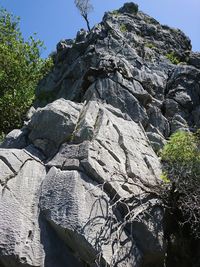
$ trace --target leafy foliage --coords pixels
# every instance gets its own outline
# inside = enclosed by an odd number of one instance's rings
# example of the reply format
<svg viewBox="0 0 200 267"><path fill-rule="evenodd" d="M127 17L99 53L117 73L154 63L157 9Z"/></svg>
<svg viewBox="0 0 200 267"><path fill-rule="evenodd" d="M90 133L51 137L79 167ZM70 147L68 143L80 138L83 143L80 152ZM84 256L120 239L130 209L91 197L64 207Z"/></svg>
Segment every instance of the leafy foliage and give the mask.
<svg viewBox="0 0 200 267"><path fill-rule="evenodd" d="M164 148L162 152L162 160L168 162L168 164L172 165L173 168L174 164L178 164L179 166L192 165L192 166L200 163L200 155L198 145L197 133L196 135L191 133L185 132L176 132L176 133L172 135L169 141ZM197 171L196 169L192 171Z"/></svg>
<svg viewBox="0 0 200 267"><path fill-rule="evenodd" d="M6 133L15 128L21 127L25 114L32 103L34 99L34 89L40 79L48 72L52 65L52 61L50 58L45 60L40 58L40 52L43 47L43 43L31 36L28 41L24 40L19 28L19 18L10 14L5 10L1 9L0 12L0 133Z"/></svg>
<svg viewBox="0 0 200 267"><path fill-rule="evenodd" d="M164 168L164 173L165 179L168 179L171 183L167 183L164 189L163 198L168 207L170 211L169 213L173 215L173 219L175 219L177 224L187 230L189 235L195 238L200 238L200 147L199 130L196 134L185 132L178 132L173 135L165 146L161 154Z"/></svg>
<svg viewBox="0 0 200 267"><path fill-rule="evenodd" d="M145 44L145 47L149 47L147 48L153 49L157 47L152 43L149 42Z"/></svg>
<svg viewBox="0 0 200 267"><path fill-rule="evenodd" d="M176 56L175 52L171 52L171 53L166 54L166 56L171 62L172 63L176 65L180 63L181 62L179 58Z"/></svg>
<svg viewBox="0 0 200 267"><path fill-rule="evenodd" d="M127 32L128 30L126 25L125 24L121 24L120 27L120 31L123 33Z"/></svg>

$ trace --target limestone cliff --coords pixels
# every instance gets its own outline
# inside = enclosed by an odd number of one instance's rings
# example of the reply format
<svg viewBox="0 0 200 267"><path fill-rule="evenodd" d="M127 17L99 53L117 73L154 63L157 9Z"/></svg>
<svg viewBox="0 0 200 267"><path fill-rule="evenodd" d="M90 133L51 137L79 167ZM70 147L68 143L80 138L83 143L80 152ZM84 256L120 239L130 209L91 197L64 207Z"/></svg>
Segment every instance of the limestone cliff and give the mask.
<svg viewBox="0 0 200 267"><path fill-rule="evenodd" d="M89 32L81 30L74 40L64 40L58 43L54 59L54 68L40 83L36 91L37 100L27 115L27 120L21 130L15 130L8 134L0 149L0 267L82 267L86 266L135 267L163 267L166 249L164 234L163 206L155 187L160 184L161 166L157 153L162 147L170 135L178 129L192 131L199 127L200 107L200 53L192 53L190 40L180 30L161 25L154 19L140 11L134 3L127 3L119 10L106 13L101 23L97 25Z"/></svg>

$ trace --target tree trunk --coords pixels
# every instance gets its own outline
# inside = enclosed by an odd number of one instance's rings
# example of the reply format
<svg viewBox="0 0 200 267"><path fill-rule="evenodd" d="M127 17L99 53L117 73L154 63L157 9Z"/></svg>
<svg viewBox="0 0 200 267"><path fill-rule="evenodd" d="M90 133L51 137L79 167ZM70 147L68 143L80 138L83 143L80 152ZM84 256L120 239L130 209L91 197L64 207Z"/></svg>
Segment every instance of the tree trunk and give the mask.
<svg viewBox="0 0 200 267"><path fill-rule="evenodd" d="M89 22L87 15L82 17L85 19L87 26L89 32L91 30Z"/></svg>

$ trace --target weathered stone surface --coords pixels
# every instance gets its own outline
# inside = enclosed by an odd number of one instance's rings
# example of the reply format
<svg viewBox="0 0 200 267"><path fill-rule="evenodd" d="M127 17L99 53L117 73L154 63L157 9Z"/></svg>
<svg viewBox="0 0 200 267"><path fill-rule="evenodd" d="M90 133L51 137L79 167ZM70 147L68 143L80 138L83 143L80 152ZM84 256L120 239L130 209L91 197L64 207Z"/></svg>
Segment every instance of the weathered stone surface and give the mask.
<svg viewBox="0 0 200 267"><path fill-rule="evenodd" d="M40 201L40 206L43 214L67 245L71 248L74 253L90 266L97 265L97 254L102 253L99 264L105 266L106 262L110 263L113 257L112 250L112 239L117 238L117 233L111 233L109 227L108 222L110 214L110 201L108 197L98 185L98 184L81 172L73 171L61 171L52 166L43 183ZM126 259L125 263L119 264L119 266L135 266L136 264L133 253L133 248L129 239L128 238L121 249L132 255L129 260ZM127 237L125 231L123 234L125 240ZM135 245L135 250L137 250Z"/></svg>
<svg viewBox="0 0 200 267"><path fill-rule="evenodd" d="M138 12L138 5L134 3L130 3L132 2L128 3L125 3L123 7L119 9L119 12L123 13L127 13L134 14Z"/></svg>
<svg viewBox="0 0 200 267"><path fill-rule="evenodd" d="M165 115L171 125L171 130L173 132L179 129L188 129L198 127L198 108L200 104L200 71L192 66L177 66L172 72L167 84L166 96L166 100L164 104Z"/></svg>
<svg viewBox="0 0 200 267"><path fill-rule="evenodd" d="M191 52L189 58L189 64L190 64L199 69L200 69L200 53Z"/></svg>
<svg viewBox="0 0 200 267"><path fill-rule="evenodd" d="M39 216L38 203L40 194L40 185L46 173L44 165L39 160L36 160L28 155L25 150L9 149L11 150L1 149L0 154L1 183L0 210L1 217L0 222L0 262L5 266L42 266L45 256L43 247L40 241L40 229L38 223L38 214ZM9 173L5 174L7 169L10 169Z"/></svg>
<svg viewBox="0 0 200 267"><path fill-rule="evenodd" d="M56 166L60 168L67 168L67 161L71 165L71 161L68 159L79 160L76 165L78 169L83 167L86 173L101 183L105 181L109 182L112 188L116 187L115 192L118 192L121 197L131 193L134 189L139 190L137 187L125 182L123 175L128 179L128 178L132 179L140 185L144 184L144 188L149 183L152 185L156 183L159 178L160 172L160 163L150 146L142 126L135 123L134 121L125 119L125 115L118 110L108 105L99 104L94 101L88 103L83 109L79 122L73 134L72 144L63 144L60 151L57 154L47 165L50 166ZM123 187L128 189L123 190L119 188L119 193L118 191L118 183L123 184ZM115 182L115 176L119 178L116 184Z"/></svg>
<svg viewBox="0 0 200 267"><path fill-rule="evenodd" d="M78 229L85 224L77 217L85 218L86 222L92 205L87 201L87 206L83 204L84 195L78 186L79 182L77 177L86 175L94 180L89 182L91 187L92 182L97 188L95 191L94 203L104 193L99 190L105 183L106 193L106 201L110 204L110 199L119 198L125 201L132 197L132 194L137 195L150 186L156 185L159 179L160 171L160 164L149 143L142 126L137 124L129 118L127 120L125 115L118 110L109 105L101 104L93 101L88 103L82 110L79 122L73 135L72 144L62 144L60 151L56 155L47 165L51 169L49 173L50 177L45 179L47 185L44 188L44 195L43 206L48 205L48 216L55 218L58 222L54 223L63 229L71 230L70 225L65 226L65 222L73 221L73 228ZM136 243L141 242L144 237L142 231L140 235L139 229L145 229L145 236L149 236L149 249L141 250L140 246L136 246L138 253L137 257L141 260L141 255L144 254L147 259L154 249L161 257L163 244L162 235L162 231L153 225L149 228L142 221L137 223L138 227ZM78 209L79 203L74 208L73 204L81 200L81 211L72 212L68 215L71 219L64 218L55 211L55 215L50 216L52 206L57 210L57 204L51 204L51 208L48 202L51 202L52 196L49 192L50 189L55 195L56 199L59 203L68 202L60 199L61 195L67 199L73 198L70 205L70 209ZM92 244L94 251L90 251L88 257L82 255L87 262L90 259L94 259L97 252L96 247ZM113 257L112 253L106 248L101 248L104 256L104 249L110 256L105 260L110 262L109 258ZM137 261L134 255L130 257L132 266L137 266ZM133 212L139 215L144 213L138 206ZM66 182L69 186L69 183L74 183L73 190L70 185L66 192L65 190L66 186L62 186ZM152 237L151 231L159 232L160 238ZM57 180L60 185L56 186L55 190L51 189ZM147 202L144 207L145 213L149 208ZM88 185L80 186L87 191ZM106 216L104 214L101 225L103 225ZM53 167L54 165L63 171L58 171ZM75 238L80 243L81 236ZM118 266L129 266L126 258L125 265ZM134 222L139 218L136 214ZM60 188L58 193L56 193L56 188ZM66 238L66 244L71 242ZM78 171L72 173L73 168ZM81 252L87 249L82 247ZM75 243L70 245L76 247ZM152 203L157 200L152 199ZM158 225L162 221L157 221ZM67 195L72 194L71 198ZM64 222L59 221L58 217ZM61 181L58 180L61 175ZM74 178L77 182L73 182ZM102 209L104 210L102 203Z"/></svg>
<svg viewBox="0 0 200 267"><path fill-rule="evenodd" d="M8 134L0 149L0 267L83 267L87 266L136 267L164 266L164 258L166 247L163 238L163 209L159 199L159 192L155 191L155 187L160 181L161 168L159 159L154 151L158 152L162 148L170 134L178 130L193 131L200 126L200 84L199 53L192 53L190 40L180 30L161 25L154 19L138 10L136 4L128 3L117 11L106 13L102 22L94 27L90 32L81 29L74 40L68 39L60 41L53 56L54 68L40 83L36 90L36 102L27 115L25 126L20 130L15 130ZM168 59L172 52L180 61L185 62L176 66Z"/></svg>
<svg viewBox="0 0 200 267"><path fill-rule="evenodd" d="M149 124L160 131L160 132L164 137L168 137L170 132L169 123L167 119L162 115L161 111L158 107L154 106L150 106L147 111L149 118Z"/></svg>
<svg viewBox="0 0 200 267"><path fill-rule="evenodd" d="M160 173L160 164L148 141L142 125L135 122L126 114L110 105L99 103L95 101L88 101L79 112L79 117L74 125L70 140L63 144L55 157L45 164L51 170L45 178L45 167L37 156L43 157L33 146L27 147L27 150L8 149L0 149L2 176L1 182L3 195L2 207L0 212L6 214L12 214L12 206L17 213L19 208L29 219L20 218L25 225L24 232L19 232L18 227L13 226L15 223L20 225L19 221L6 215L5 219L9 221L10 226L15 228L14 236L10 235L11 239L6 246L2 235L2 264L6 265L8 262L14 266L26 266L54 266L54 258L51 245L46 245L51 241L43 236L50 235L50 240L56 240L55 244L68 247L66 251L70 266L76 265L77 257L87 264L97 266L97 258L103 267L106 262L110 264L119 261L118 266L138 266L145 258L149 258L153 250L162 257L163 238L157 239L158 233L162 236L162 230L153 224L149 227L150 220L147 224L141 219L143 214L151 212L151 208L145 198L138 203L135 197L135 209L130 208L130 214L135 214L132 218L132 224L137 222L138 227L136 239L131 235L121 210L132 197L141 193L158 182ZM144 237L144 232L138 230L145 228L145 235L149 240L149 249L137 245ZM11 191L17 200L10 208L5 197L10 198ZM68 121L69 129L73 120L74 108L68 111ZM53 103L54 107L53 111L56 115L62 107ZM40 116L41 108L31 117L30 126L36 115ZM30 196L31 213L29 205L24 204ZM0 228L6 234L3 220ZM51 111L48 105L46 111L51 118ZM28 255L29 245L29 241L33 254ZM28 236L34 234L30 242L26 234L28 230ZM119 238L118 227L123 228ZM120 242L124 244L121 249L117 248ZM63 266L65 258L57 265ZM144 205L143 209L139 209L142 201ZM12 244L19 243L19 249ZM73 103L65 101L73 108ZM119 206L115 202L121 198ZM157 200L151 197L152 204ZM151 232L157 232L153 238ZM110 223L113 228L110 234ZM41 211L39 215L38 201ZM40 228L44 232L39 235ZM44 261L48 257L48 265ZM69 249L73 252L74 256L70 254ZM32 229L29 216L31 215ZM15 234L20 236L19 241ZM121 216L121 222L117 221ZM112 242L118 238L118 242ZM25 248L21 245L25 243Z"/></svg>
<svg viewBox="0 0 200 267"><path fill-rule="evenodd" d="M165 138L160 134L155 132L147 132L147 136L151 144L153 149L155 150L153 151L159 152L163 147L166 142Z"/></svg>
<svg viewBox="0 0 200 267"><path fill-rule="evenodd" d="M72 102L63 99L59 99L43 108L39 109L32 117L28 126L30 130L29 136L29 140L37 147L43 151L48 157L55 153L60 144L70 139L73 132L80 113L81 104L76 104Z"/></svg>
<svg viewBox="0 0 200 267"><path fill-rule="evenodd" d="M188 57L193 58L198 59L198 53L192 53L190 40L180 30L171 28L165 25L161 25L154 19L138 10L134 3L127 3L118 11L110 12L106 13L101 24L95 26L90 33L84 32L82 29L75 40L71 42L67 49L67 55L57 61L54 70L41 84L36 91L39 99L41 94L44 98L47 91L51 90L51 96L49 99L49 92L46 96L47 102L60 97L80 102L92 100L96 100L110 104L127 114L136 122L141 122L147 132L156 124L161 134L166 138L170 135L170 124L171 120L164 112L169 113L169 109L164 110L164 105L173 99L179 105L176 112L186 120L190 127L194 126L189 114L185 116L183 106L190 109L193 102L191 94L186 90L175 84L173 90L169 89L172 85L173 81L178 80L178 75L185 75L189 80L191 78L198 88L198 70L194 71L194 75L192 75L192 67L182 66L175 67L167 58L167 55L173 52L180 61L187 61ZM42 105L43 100L37 101L37 105ZM56 82L49 84L49 79L53 79ZM63 48L65 52L67 48Z"/></svg>
<svg viewBox="0 0 200 267"><path fill-rule="evenodd" d="M137 122L141 122L145 125L147 122L147 115L145 110L139 103L139 102L134 95L134 93L128 90L121 85L115 82L114 82L110 79L103 79L105 80L100 80L98 81L90 87L88 89L85 96L85 99L97 100L99 98L103 100L105 99L108 104L110 104L115 107L120 109L123 112L128 114L133 120ZM132 83L131 86L135 86ZM148 95L147 91L145 95ZM134 88L132 88L133 92ZM139 95L140 91L138 91Z"/></svg>
<svg viewBox="0 0 200 267"><path fill-rule="evenodd" d="M24 148L28 145L27 134L28 134L28 130L29 129L25 128L21 130L19 129L15 129L13 130L8 134L0 145L1 148L15 148L19 149Z"/></svg>

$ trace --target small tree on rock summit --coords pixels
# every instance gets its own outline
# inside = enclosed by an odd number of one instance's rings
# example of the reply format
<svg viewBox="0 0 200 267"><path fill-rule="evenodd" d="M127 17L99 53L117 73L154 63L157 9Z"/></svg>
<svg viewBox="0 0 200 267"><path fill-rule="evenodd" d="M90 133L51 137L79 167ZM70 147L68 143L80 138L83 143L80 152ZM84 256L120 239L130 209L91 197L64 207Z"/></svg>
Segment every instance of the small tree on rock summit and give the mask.
<svg viewBox="0 0 200 267"><path fill-rule="evenodd" d="M91 30L90 25L88 18L89 11L90 13L93 9L93 7L91 3L90 4L90 0L74 0L74 2L77 8L80 12L81 15L84 19L86 21L87 27L89 31Z"/></svg>

